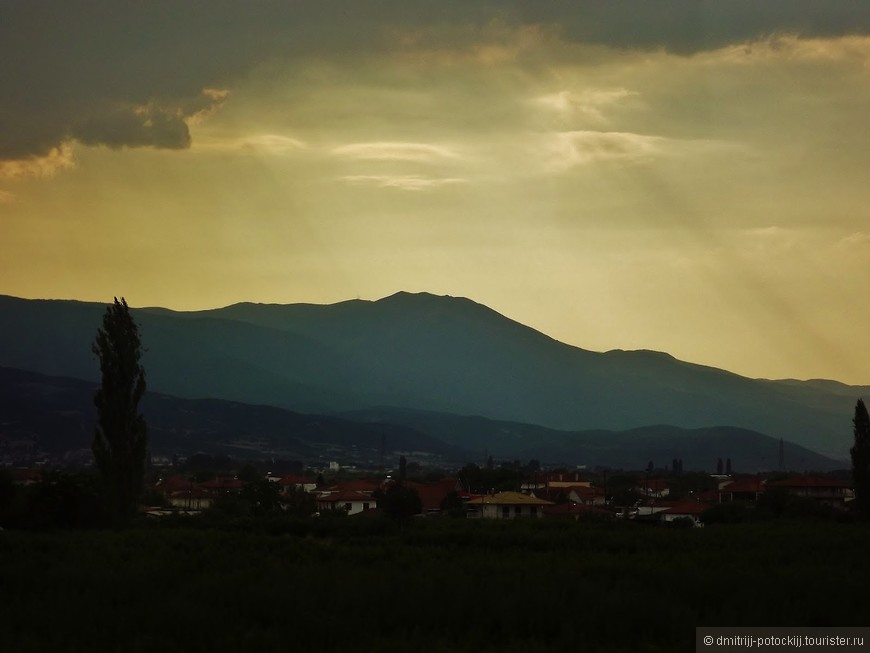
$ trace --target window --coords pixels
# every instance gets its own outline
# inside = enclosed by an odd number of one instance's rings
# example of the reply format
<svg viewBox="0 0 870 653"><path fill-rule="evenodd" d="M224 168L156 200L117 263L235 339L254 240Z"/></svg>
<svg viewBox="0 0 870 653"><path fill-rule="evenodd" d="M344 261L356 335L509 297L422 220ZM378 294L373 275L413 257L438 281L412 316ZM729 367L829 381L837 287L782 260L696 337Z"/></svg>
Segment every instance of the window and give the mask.
<svg viewBox="0 0 870 653"><path fill-rule="evenodd" d="M367 502L364 502L363 505L363 511L365 511L369 510L369 505L371 505Z"/></svg>
<svg viewBox="0 0 870 653"><path fill-rule="evenodd" d="M510 516L510 510L509 506L503 506L502 509L502 517L505 518L509 518Z"/></svg>
<svg viewBox="0 0 870 653"><path fill-rule="evenodd" d="M536 517L537 515L538 510L538 506L530 506L530 514L532 517Z"/></svg>
<svg viewBox="0 0 870 653"><path fill-rule="evenodd" d="M345 503L344 507L347 512L350 512L352 509L352 504L348 502L349 503Z"/></svg>

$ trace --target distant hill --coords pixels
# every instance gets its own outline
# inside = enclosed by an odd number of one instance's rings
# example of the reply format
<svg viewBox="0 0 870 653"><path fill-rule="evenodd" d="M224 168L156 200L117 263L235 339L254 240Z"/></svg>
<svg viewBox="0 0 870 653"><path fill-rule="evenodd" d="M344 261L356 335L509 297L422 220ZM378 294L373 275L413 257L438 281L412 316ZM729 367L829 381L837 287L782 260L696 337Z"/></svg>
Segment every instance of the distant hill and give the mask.
<svg viewBox="0 0 870 653"><path fill-rule="evenodd" d="M683 362L663 353L648 351L592 352L561 343L469 299L400 293L374 302L357 300L330 305L295 304L291 305L238 304L220 309L185 313L156 308L134 310L147 351L144 360L151 390L183 397L214 398L278 406L302 412L328 413L387 406L477 416L574 431L599 429L622 431L654 424L669 424L688 429L727 425L769 434L834 457L846 458L851 441L851 419L856 398L870 395L870 389L820 381L809 382L753 380L714 368ZM89 349L105 306L78 302L0 298L0 365L95 381L98 367Z"/></svg>
<svg viewBox="0 0 870 653"><path fill-rule="evenodd" d="M253 459L271 458L301 460L311 464L335 460L378 465L383 445L386 465L394 464L397 452L415 452L417 458L432 457L456 464L483 460L485 450L499 461L518 459L525 462L533 458L548 464L601 466L641 470L650 461L659 466L670 465L673 458L682 458L686 470L715 470L716 458L731 458L734 471L751 472L775 469L778 459L778 441L758 433L726 427L692 430L658 425L625 432L593 431L570 433L532 425L445 414L395 409L359 411L342 417L301 414L278 408L212 399L193 400L146 392L141 408L148 424L151 449L156 454L208 452ZM96 416L92 401L97 384L75 379L52 377L15 369L0 368L0 459L18 449L20 454L72 455L73 461L88 458ZM786 447L786 462L795 469L831 470L843 465L790 443Z"/></svg>
<svg viewBox="0 0 870 653"><path fill-rule="evenodd" d="M486 455L492 455L496 461L517 460L525 463L532 459L551 465L644 469L651 460L657 468L670 467L674 458L682 459L685 470L714 472L719 458L724 462L730 458L734 472L749 473L777 470L779 465L779 440L757 432L733 427L715 427L688 429L665 425L656 425L623 431L596 430L575 432L561 431L528 424L403 409L377 408L347 413L347 417L356 421L399 424L413 427L445 442L471 449L476 453L476 460L483 460ZM828 458L801 446L783 442L785 469L827 471L844 468L844 461Z"/></svg>
<svg viewBox="0 0 870 653"><path fill-rule="evenodd" d="M143 398L141 410L147 421L150 444L153 453L218 453L253 459L268 457L301 460L311 464L335 459L378 464L382 445L389 456L387 464L395 463L393 452L421 451L450 460L465 460L469 454L460 447L443 443L414 428L402 425L365 423L324 415L307 415L269 406L258 406L214 399L191 400L148 392ZM12 447L57 456L66 453L83 453L88 457L97 415L92 401L97 384L75 379L52 377L10 368L0 368L0 456L12 454Z"/></svg>

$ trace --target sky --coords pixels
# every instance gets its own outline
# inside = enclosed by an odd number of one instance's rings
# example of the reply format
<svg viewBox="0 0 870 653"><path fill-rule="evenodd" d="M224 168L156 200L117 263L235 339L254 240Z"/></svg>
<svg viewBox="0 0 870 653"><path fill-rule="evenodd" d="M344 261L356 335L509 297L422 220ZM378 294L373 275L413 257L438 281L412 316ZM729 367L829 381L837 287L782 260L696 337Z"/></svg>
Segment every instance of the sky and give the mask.
<svg viewBox="0 0 870 653"><path fill-rule="evenodd" d="M0 295L103 301L124 295L131 305L193 310L244 302L285 303L377 299L402 290L468 297L564 342L593 350L652 349L756 378L833 378L851 384L870 384L870 4L848 0L478 1L470 0L162 1L0 0Z"/></svg>

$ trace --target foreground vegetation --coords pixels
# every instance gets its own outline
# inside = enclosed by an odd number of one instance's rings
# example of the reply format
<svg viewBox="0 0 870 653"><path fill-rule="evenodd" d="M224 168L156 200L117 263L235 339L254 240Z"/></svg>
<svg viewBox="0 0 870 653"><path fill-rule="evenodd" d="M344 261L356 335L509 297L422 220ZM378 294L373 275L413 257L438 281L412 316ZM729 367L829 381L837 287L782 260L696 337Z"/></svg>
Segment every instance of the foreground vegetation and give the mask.
<svg viewBox="0 0 870 653"><path fill-rule="evenodd" d="M0 601L4 607L0 651L175 651L213 653L254 650L356 651L691 651L695 625L863 625L870 610L866 580L870 577L870 527L864 523L778 521L683 529L632 524L542 521L517 523L432 519L403 524L365 517L315 520L267 519L227 522L175 519L122 531L0 532Z"/></svg>

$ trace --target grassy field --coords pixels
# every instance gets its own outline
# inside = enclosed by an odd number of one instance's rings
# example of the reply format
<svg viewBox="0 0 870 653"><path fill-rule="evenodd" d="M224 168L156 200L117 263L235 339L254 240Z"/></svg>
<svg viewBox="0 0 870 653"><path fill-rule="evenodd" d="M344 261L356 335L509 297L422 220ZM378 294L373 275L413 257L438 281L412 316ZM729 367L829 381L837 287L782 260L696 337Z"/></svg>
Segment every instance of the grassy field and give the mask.
<svg viewBox="0 0 870 653"><path fill-rule="evenodd" d="M693 651L695 625L866 625L870 607L870 528L862 524L795 522L732 525L699 529L672 529L631 524L535 523L488 523L432 519L399 526L376 518L236 524L236 528L204 529L181 523L121 531L0 532L0 651L140 651L220 653L226 651Z"/></svg>

